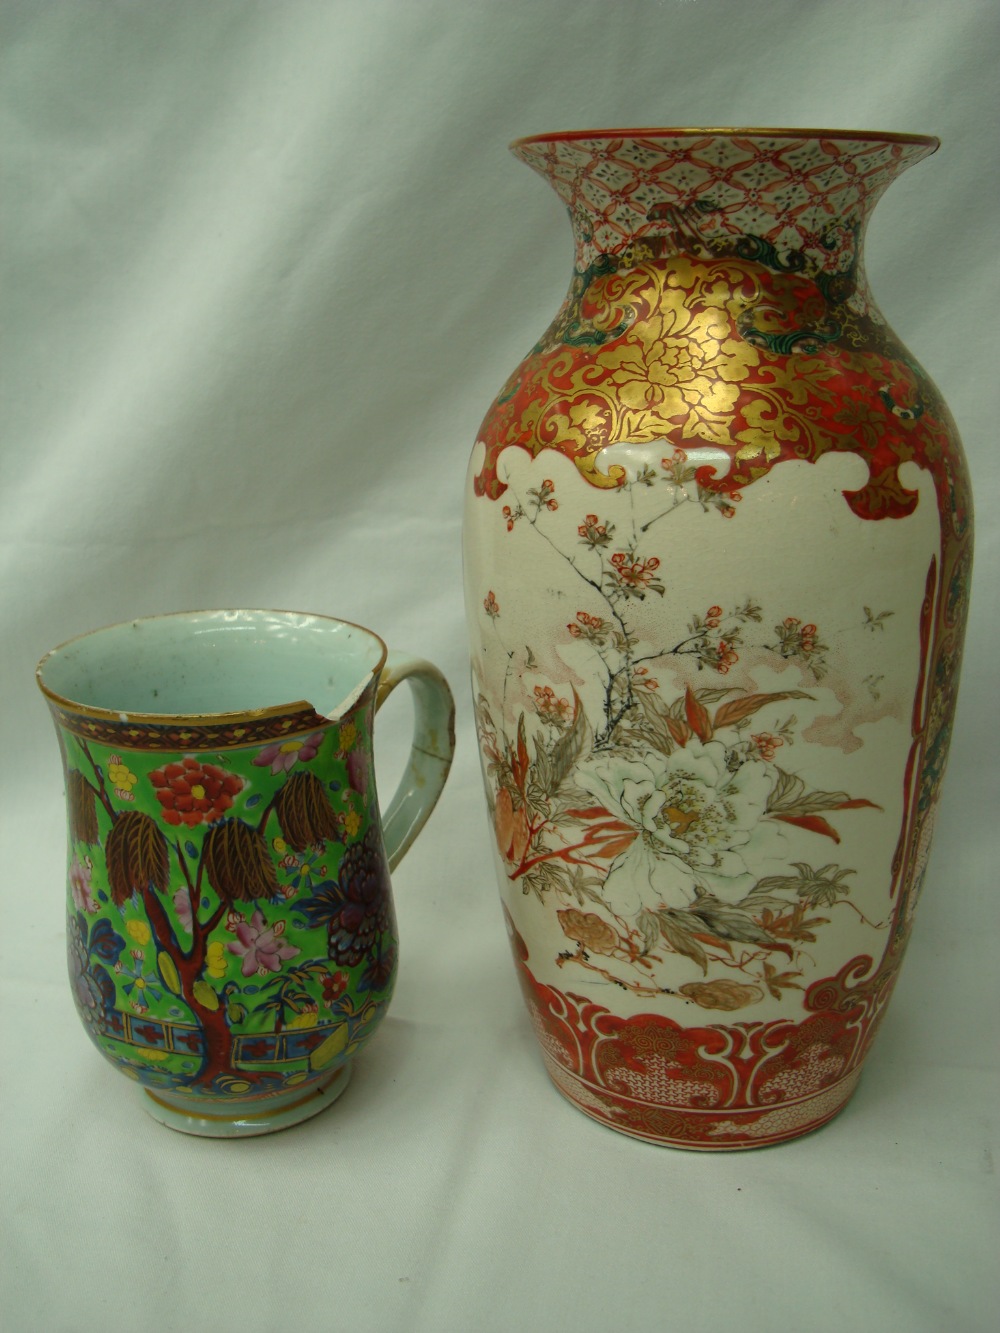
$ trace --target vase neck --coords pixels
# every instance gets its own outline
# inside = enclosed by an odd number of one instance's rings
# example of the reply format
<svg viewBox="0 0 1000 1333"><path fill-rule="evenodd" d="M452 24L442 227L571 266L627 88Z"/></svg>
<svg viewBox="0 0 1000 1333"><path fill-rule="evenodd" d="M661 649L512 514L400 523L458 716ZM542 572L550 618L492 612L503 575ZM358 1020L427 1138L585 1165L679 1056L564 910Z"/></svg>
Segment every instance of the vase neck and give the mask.
<svg viewBox="0 0 1000 1333"><path fill-rule="evenodd" d="M873 206L894 178L939 147L936 139L920 136L818 131L635 130L570 132L519 140L511 146L516 156L547 179L569 208L575 239L577 269L586 270L602 256L621 256L639 241L647 241L658 253L741 254L747 258L775 258L779 267L833 275L857 269L865 224Z"/></svg>

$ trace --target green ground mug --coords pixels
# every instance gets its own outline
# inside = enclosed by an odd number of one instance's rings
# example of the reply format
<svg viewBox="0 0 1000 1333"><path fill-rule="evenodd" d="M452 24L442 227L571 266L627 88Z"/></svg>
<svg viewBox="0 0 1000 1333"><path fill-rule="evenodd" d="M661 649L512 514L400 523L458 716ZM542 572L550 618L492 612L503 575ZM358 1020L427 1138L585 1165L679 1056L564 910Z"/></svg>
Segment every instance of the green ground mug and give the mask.
<svg viewBox="0 0 1000 1333"><path fill-rule="evenodd" d="M68 960L76 1006L100 1052L141 1087L144 1109L170 1128L218 1138L261 1134L301 1122L333 1103L347 1085L352 1059L384 1017L395 982L398 946L389 875L420 830L444 787L454 748L454 704L444 677L426 661L390 655L378 635L352 624L315 614L233 609L176 614L131 621L76 638L43 657L36 675L54 718L64 760L68 816ZM403 679L412 687L415 709L413 745L404 775L383 816L376 795L372 743L375 712Z"/></svg>

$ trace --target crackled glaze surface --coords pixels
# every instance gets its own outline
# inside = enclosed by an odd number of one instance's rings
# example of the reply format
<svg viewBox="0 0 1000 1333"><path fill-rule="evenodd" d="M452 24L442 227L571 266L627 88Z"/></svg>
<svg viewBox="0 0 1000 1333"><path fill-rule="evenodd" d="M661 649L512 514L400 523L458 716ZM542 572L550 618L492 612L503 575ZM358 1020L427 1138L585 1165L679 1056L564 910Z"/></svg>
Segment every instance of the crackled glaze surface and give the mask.
<svg viewBox="0 0 1000 1333"><path fill-rule="evenodd" d="M970 503L960 444L944 404L925 374L885 325L864 286L860 245L868 210L896 173L935 145L898 137L642 132L523 141L515 151L549 178L570 207L578 256L569 295L555 322L507 383L484 422L471 464L466 515L466 581L480 740L501 885L522 984L554 1082L587 1113L638 1137L692 1147L751 1147L800 1134L831 1117L851 1093L898 968L923 874L955 698L971 552Z"/></svg>

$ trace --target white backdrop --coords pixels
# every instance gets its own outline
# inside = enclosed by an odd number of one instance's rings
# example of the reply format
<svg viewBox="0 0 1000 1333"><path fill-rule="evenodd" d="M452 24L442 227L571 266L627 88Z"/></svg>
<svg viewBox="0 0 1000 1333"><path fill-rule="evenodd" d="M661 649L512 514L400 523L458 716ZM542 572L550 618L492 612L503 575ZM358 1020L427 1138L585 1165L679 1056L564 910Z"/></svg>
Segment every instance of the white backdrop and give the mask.
<svg viewBox="0 0 1000 1333"><path fill-rule="evenodd" d="M996 690L998 636L997 91L1000 27L992 0L137 0L3 0L4 397L0 495L3 707L0 879L0 1255L3 1326L13 1331L498 1330L721 1329L976 1331L994 1327L997 1280ZM846 1112L814 1137L756 1153L699 1156L638 1144L593 1124L549 1087L519 998L496 897L467 685L458 537L467 453L491 397L555 312L571 273L570 229L556 197L505 152L516 135L614 124L821 126L937 133L944 148L889 190L868 233L868 276L887 317L944 391L965 438L978 498L977 575L963 692L936 846L906 967L858 1094ZM393 647L433 658L451 679L460 705L456 769L435 817L394 877L403 966L392 1011L336 1109L284 1135L226 1144L173 1135L142 1114L127 1083L93 1052L74 1013L64 969L62 789L57 747L31 673L44 650L85 629L155 611L227 605L276 606L335 614L373 626ZM383 790L390 787L409 723L394 699L381 718Z"/></svg>

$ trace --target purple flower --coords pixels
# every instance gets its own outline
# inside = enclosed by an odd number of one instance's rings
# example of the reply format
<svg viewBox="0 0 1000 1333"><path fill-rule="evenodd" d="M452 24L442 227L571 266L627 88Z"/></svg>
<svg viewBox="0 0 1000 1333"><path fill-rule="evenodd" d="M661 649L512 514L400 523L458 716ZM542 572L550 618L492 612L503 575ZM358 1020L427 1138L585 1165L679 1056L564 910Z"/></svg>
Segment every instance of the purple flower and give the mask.
<svg viewBox="0 0 1000 1333"><path fill-rule="evenodd" d="M324 732L318 731L305 738L293 739L268 745L252 760L255 766L269 766L273 775L290 771L296 762L308 762L316 756L324 737Z"/></svg>
<svg viewBox="0 0 1000 1333"><path fill-rule="evenodd" d="M243 958L242 973L246 978L256 973L263 976L269 973L281 971L283 961L296 956L302 951L298 948L280 941L278 937L284 933L285 922L281 919L268 928L262 913L259 909L253 913L250 922L242 921L236 928L237 940L228 942L226 946L229 951Z"/></svg>

